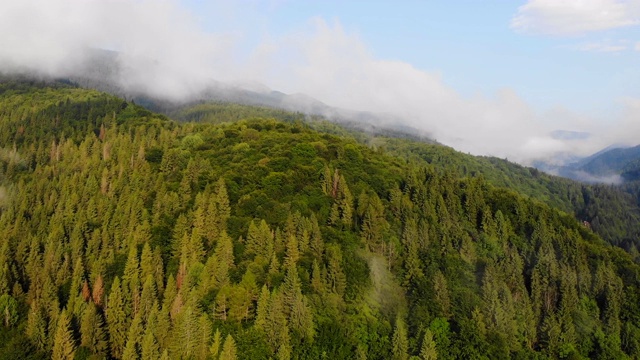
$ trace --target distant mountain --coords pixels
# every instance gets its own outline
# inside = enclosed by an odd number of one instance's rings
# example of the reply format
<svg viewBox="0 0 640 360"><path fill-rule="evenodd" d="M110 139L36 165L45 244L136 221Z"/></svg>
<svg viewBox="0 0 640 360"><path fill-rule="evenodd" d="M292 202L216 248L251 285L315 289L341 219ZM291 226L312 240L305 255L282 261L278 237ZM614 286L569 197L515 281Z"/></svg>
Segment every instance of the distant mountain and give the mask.
<svg viewBox="0 0 640 360"><path fill-rule="evenodd" d="M550 133L551 137L555 139L562 140L583 140L588 138L592 135L591 134L586 132L570 131L566 130L557 130Z"/></svg>
<svg viewBox="0 0 640 360"><path fill-rule="evenodd" d="M594 183L620 183L640 179L636 174L640 167L640 145L633 147L627 147L620 145L612 145L586 158L580 159L566 165L556 167L551 172L558 175L580 181ZM544 164L535 164L540 165L542 170L548 171L549 168L544 169Z"/></svg>

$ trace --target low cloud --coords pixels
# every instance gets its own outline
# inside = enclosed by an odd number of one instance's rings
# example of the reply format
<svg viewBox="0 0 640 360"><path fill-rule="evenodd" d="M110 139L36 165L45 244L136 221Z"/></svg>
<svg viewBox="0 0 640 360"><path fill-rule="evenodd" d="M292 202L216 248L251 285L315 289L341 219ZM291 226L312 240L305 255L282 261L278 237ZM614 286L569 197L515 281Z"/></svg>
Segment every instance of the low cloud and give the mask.
<svg viewBox="0 0 640 360"><path fill-rule="evenodd" d="M517 14L511 19L511 28L526 33L566 36L581 35L592 32L638 25L640 21L640 0L629 0L625 1L615 0L530 0L524 5L519 8Z"/></svg>
<svg viewBox="0 0 640 360"><path fill-rule="evenodd" d="M114 1L71 0L65 1L25 0L21 1L4 1L0 6L0 63L1 69L36 69L42 73L50 75L62 75L72 73L82 64L90 49L109 49L119 51L117 62L122 68L121 79L123 86L134 89L139 88L171 96L183 96L199 90L205 77L218 78L226 76L231 60L231 47L233 40L230 35L205 33L197 25L194 15L185 10L178 2L162 0Z"/></svg>
<svg viewBox="0 0 640 360"><path fill-rule="evenodd" d="M345 30L339 22L327 22L322 19L314 19L306 30L284 40L268 46L271 60L270 75L260 80L277 88L303 92L335 106L359 110L390 114L400 118L409 125L430 132L437 140L461 151L475 154L496 156L527 164L534 159L551 157L561 153L577 153L587 155L591 152L599 150L600 143L587 138L571 140L557 138L554 130L592 131L595 120L560 108L544 113L537 112L512 90L507 87L494 94L464 97L445 84L438 73L422 70L403 62L376 59L357 36Z"/></svg>
<svg viewBox="0 0 640 360"><path fill-rule="evenodd" d="M386 114L416 128L433 134L437 140L464 152L495 156L525 163L535 158L546 157L562 152L598 150L599 145L589 139L567 141L553 137L552 130L575 130L598 133L591 119L568 111L543 113L534 110L511 89L505 88L494 94L477 94L471 97L464 97L444 83L439 73L420 69L408 63L376 58L357 34L344 28L340 22L316 18L304 26L281 35L266 34L261 42L252 44L243 38L244 31L260 19L238 17L235 32L205 32L201 27L203 20L176 1L162 0L102 1L80 0L59 1L43 0L25 0L0 3L0 70L19 69L34 69L50 75L68 75L81 67L88 49L111 49L120 67L120 85L126 89L141 90L170 99L186 99L204 89L212 80L248 84L260 89L262 84L287 93L304 93L335 107ZM238 13L237 6L223 1L221 10L205 20L212 23L230 21L227 12ZM520 10L519 16L530 16L533 6L541 1L533 1ZM631 100L624 105L637 115L634 104Z"/></svg>

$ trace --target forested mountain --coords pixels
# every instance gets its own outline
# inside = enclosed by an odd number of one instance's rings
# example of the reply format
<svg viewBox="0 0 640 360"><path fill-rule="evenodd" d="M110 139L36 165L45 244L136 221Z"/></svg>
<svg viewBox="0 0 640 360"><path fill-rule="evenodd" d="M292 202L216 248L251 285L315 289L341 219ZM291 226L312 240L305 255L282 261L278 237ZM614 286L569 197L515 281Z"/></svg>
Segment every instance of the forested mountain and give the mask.
<svg viewBox="0 0 640 360"><path fill-rule="evenodd" d="M624 188L600 184L586 184L560 177L549 175L532 167L526 167L495 157L474 156L462 153L410 131L397 131L359 123L333 123L320 116L312 116L270 108L215 102L206 102L193 105L187 105L168 113L171 117L182 121L216 123L234 121L251 118L274 118L287 122L295 122L304 119L306 125L320 132L349 137L380 151L409 161L412 166L433 166L434 170L446 172L457 178L471 176L480 176L491 185L513 189L519 193L541 201L575 216L607 241L635 253L640 244L640 191L635 191L636 187L631 184Z"/></svg>
<svg viewBox="0 0 640 360"><path fill-rule="evenodd" d="M607 243L568 213L551 206L555 200L519 193L521 185L494 178L445 156L450 151L443 147L436 160L416 151L437 149L382 137L367 145L344 130L318 131L332 124L255 118L213 123L179 123L111 95L64 85L5 81L0 88L0 358L13 359L451 359L640 358L640 268L628 253ZM515 173L534 184L523 167ZM481 169L492 161L477 160Z"/></svg>
<svg viewBox="0 0 640 360"><path fill-rule="evenodd" d="M640 162L640 146L630 147L626 147L618 145L612 145L590 156L571 161L561 166L554 166L540 162L537 166L567 178L590 183L603 183L616 184L640 180L637 172Z"/></svg>
<svg viewBox="0 0 640 360"><path fill-rule="evenodd" d="M615 174L620 174L631 164L638 161L640 158L640 146L624 148L615 148L597 154L576 165L576 169L583 171L595 176L605 176Z"/></svg>

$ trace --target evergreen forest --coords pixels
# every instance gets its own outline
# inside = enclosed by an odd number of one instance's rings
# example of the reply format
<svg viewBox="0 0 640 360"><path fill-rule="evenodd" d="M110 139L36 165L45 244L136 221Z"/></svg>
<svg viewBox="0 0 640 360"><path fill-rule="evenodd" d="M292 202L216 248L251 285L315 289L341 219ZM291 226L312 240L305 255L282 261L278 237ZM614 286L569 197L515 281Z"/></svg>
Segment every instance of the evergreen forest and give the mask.
<svg viewBox="0 0 640 360"><path fill-rule="evenodd" d="M554 177L500 159L470 156L432 142L380 132L370 133L296 113L234 104L198 104L164 116L118 97L66 83L4 78L0 83L0 359L279 359L443 360L451 359L640 359L640 213L636 197L611 186L592 186Z"/></svg>

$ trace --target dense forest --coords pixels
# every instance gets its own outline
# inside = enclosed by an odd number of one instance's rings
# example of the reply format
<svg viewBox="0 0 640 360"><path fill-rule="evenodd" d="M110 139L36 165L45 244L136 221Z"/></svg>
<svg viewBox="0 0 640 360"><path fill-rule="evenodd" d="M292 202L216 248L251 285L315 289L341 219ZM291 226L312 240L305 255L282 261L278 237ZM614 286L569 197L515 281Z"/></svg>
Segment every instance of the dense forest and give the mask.
<svg viewBox="0 0 640 360"><path fill-rule="evenodd" d="M464 154L425 137L387 127L368 126L338 119L330 121L321 116L314 116L263 107L216 102L209 102L176 106L164 113L174 119L189 122L221 123L253 118L274 118L288 123L304 120L306 126L316 131L354 139L361 143L385 153L411 162L411 166L431 165L436 171L444 171L455 177L481 176L491 185L513 189L523 195L542 201L553 207L574 215L580 221L586 221L589 227L610 243L621 247L637 256L640 245L640 192L636 182L628 183L623 187L599 184L585 184L560 177L549 175L534 168L526 167L498 158ZM633 174L630 169L626 174Z"/></svg>
<svg viewBox="0 0 640 360"><path fill-rule="evenodd" d="M491 159L466 157L442 146L380 136L366 139L328 123L251 116L219 121L177 122L111 95L63 84L4 80L0 90L0 359L505 359L631 359L640 357L640 266L602 230L585 226L575 211L577 200L591 191L600 211L616 209L594 188L568 182L559 201L549 188L558 181L514 165L516 170ZM488 164L505 174L500 183ZM610 213L611 218L623 218L623 213ZM441 154L428 159L429 151ZM478 162L477 169L464 164Z"/></svg>

